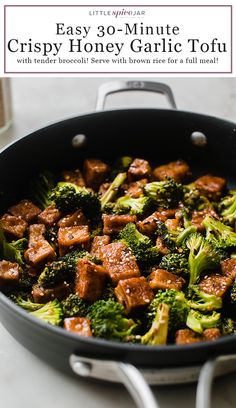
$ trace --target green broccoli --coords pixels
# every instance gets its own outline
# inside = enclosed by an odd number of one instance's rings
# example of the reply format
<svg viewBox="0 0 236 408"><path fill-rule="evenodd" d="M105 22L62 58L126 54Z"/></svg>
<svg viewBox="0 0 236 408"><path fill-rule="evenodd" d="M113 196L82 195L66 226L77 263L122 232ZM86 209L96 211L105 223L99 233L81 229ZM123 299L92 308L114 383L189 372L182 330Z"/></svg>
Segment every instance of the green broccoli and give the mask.
<svg viewBox="0 0 236 408"><path fill-rule="evenodd" d="M112 167L112 170L109 178L112 180L120 173L122 173L126 172L130 165L133 161L133 158L129 156L125 156L121 157L116 161Z"/></svg>
<svg viewBox="0 0 236 408"><path fill-rule="evenodd" d="M100 199L102 211L107 205L107 204L111 202L115 197L120 187L124 182L127 176L127 174L125 173L118 173L110 185L108 189L103 195Z"/></svg>
<svg viewBox="0 0 236 408"><path fill-rule="evenodd" d="M182 202L184 206L184 207L189 214L190 211L190 213L195 210L199 210L199 208L202 202L202 198L199 191L195 188L189 188L188 186L184 186L184 194L182 198Z"/></svg>
<svg viewBox="0 0 236 408"><path fill-rule="evenodd" d="M177 330L185 327L187 316L189 312L189 307L187 301L183 292L172 289L168 289L163 291L159 290L150 304L148 308L148 315L149 325L155 317L158 306L163 303L169 306L169 316L168 331L172 334Z"/></svg>
<svg viewBox="0 0 236 408"><path fill-rule="evenodd" d="M188 274L188 260L185 255L186 254L176 253L170 253L164 256L163 256L161 261L159 265L159 267L168 271L172 272L176 274L180 274L185 273L183 274Z"/></svg>
<svg viewBox="0 0 236 408"><path fill-rule="evenodd" d="M22 266L24 265L24 253L27 248L28 244L28 242L26 238L22 238L15 241L9 242L6 239L3 231L1 227L0 229L0 256L1 258L12 262L16 262Z"/></svg>
<svg viewBox="0 0 236 408"><path fill-rule="evenodd" d="M48 171L45 171L41 173L32 181L31 186L31 197L34 203L38 205L42 210L52 204L52 201L50 197L52 191L55 187L56 186L55 177L52 173Z"/></svg>
<svg viewBox="0 0 236 408"><path fill-rule="evenodd" d="M219 326L221 319L221 314L215 311L212 312L212 314L204 314L196 310L191 309L187 317L186 325L191 329L196 332L201 334L202 333L204 329L213 328L215 328Z"/></svg>
<svg viewBox="0 0 236 408"><path fill-rule="evenodd" d="M157 248L153 246L152 241L146 236L140 233L137 229L134 223L128 223L122 230L119 234L118 239L130 248L133 253L138 261L142 263L155 264L159 258L159 254Z"/></svg>
<svg viewBox="0 0 236 408"><path fill-rule="evenodd" d="M44 305L45 304L35 303L34 303L30 297L31 296L25 297L23 294L19 293L18 294L10 296L11 300L12 300L18 305L24 309L28 311L35 311L43 307Z"/></svg>
<svg viewBox="0 0 236 408"><path fill-rule="evenodd" d="M224 223L225 223L232 226L236 220L236 195L234 192L234 194L224 197L219 204L219 208L220 214Z"/></svg>
<svg viewBox="0 0 236 408"><path fill-rule="evenodd" d="M153 203L151 199L149 197L143 196L142 196L138 198L133 198L129 196L123 196L119 198L118 199L113 208L113 213L129 213L133 215L145 215L147 212L152 210Z"/></svg>
<svg viewBox="0 0 236 408"><path fill-rule="evenodd" d="M162 220L157 220L155 221L156 225L155 236L161 239L161 240L166 247L171 251L175 251L176 249L176 242L175 244L176 237L176 233L174 236L172 233L167 227L164 222L160 221Z"/></svg>
<svg viewBox="0 0 236 408"><path fill-rule="evenodd" d="M39 309L29 313L29 315L33 316L46 322L52 325L59 326L62 320L63 314L62 308L60 302L56 299L54 300L49 302Z"/></svg>
<svg viewBox="0 0 236 408"><path fill-rule="evenodd" d="M163 345L167 343L168 330L169 316L169 306L166 304L162 303L160 304L159 304L153 321L151 327L148 332L141 337L141 343L143 344L154 345Z"/></svg>
<svg viewBox="0 0 236 408"><path fill-rule="evenodd" d="M190 274L189 284L191 285L195 284L198 280L202 272L208 270L216 268L220 264L221 256L220 252L216 249L212 243L207 240L199 233L193 233L186 242L186 245L189 250L189 256L188 260L189 268L189 276Z"/></svg>
<svg viewBox="0 0 236 408"><path fill-rule="evenodd" d="M172 178L169 178L163 181L157 181L149 183L144 186L144 189L148 197L149 197L155 202L157 206L164 208L172 208L177 207L183 196L183 185L178 183Z"/></svg>
<svg viewBox="0 0 236 408"><path fill-rule="evenodd" d="M114 286L109 282L104 289L102 295L102 299L105 300L110 300L108 299L116 300L114 289Z"/></svg>
<svg viewBox="0 0 236 408"><path fill-rule="evenodd" d="M232 318L228 317L223 317L221 320L220 327L219 325L221 333L223 336L228 335L236 334L236 323Z"/></svg>
<svg viewBox="0 0 236 408"><path fill-rule="evenodd" d="M231 227L227 226L221 222L208 216L206 216L202 223L206 229L206 238L210 241L211 241L219 248L225 249L229 249L235 247L236 247L236 234Z"/></svg>
<svg viewBox="0 0 236 408"><path fill-rule="evenodd" d="M212 294L208 294L200 290L199 286L195 285L191 285L188 290L187 299L188 297L188 304L192 310L193 309L198 310L202 312L207 312L220 309L222 308L222 298L214 295Z"/></svg>
<svg viewBox="0 0 236 408"><path fill-rule="evenodd" d="M114 300L111 299L107 300L99 300L95 302L89 307L88 316L91 320L91 324L92 332L95 337L99 337L107 339L114 340L125 341L134 331L137 327L137 323L133 322L135 321L126 317L125 316L125 311L123 306Z"/></svg>
<svg viewBox="0 0 236 408"><path fill-rule="evenodd" d="M85 317L87 315L88 309L88 304L76 294L70 294L67 298L62 301L61 304L63 312L64 318L77 316L81 317Z"/></svg>
<svg viewBox="0 0 236 408"><path fill-rule="evenodd" d="M77 263L79 259L85 258L95 263L99 262L96 257L93 256L86 251L75 250L70 252L57 260L47 264L39 276L38 281L39 284L45 287L53 287L58 283L64 280L71 282L73 281L75 276Z"/></svg>
<svg viewBox="0 0 236 408"><path fill-rule="evenodd" d="M81 187L69 182L59 182L55 188L52 191L50 198L55 204L58 209L63 213L69 213L77 210L81 208L86 217L91 218L97 218L100 213L101 208L100 201L97 195L84 187Z"/></svg>

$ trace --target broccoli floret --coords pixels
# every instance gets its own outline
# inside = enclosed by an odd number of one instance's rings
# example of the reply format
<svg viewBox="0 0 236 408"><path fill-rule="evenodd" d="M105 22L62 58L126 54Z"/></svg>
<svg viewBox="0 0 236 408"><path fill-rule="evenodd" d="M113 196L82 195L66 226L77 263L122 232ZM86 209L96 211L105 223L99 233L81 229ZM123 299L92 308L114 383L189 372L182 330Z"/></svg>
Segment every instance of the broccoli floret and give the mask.
<svg viewBox="0 0 236 408"><path fill-rule="evenodd" d="M124 306L111 299L108 300L99 300L95 302L89 307L88 316L91 320L91 324L92 332L95 337L99 337L107 339L117 340L121 341L125 341L128 336L132 334L137 327L137 323L133 322L135 321L126 317L125 316Z"/></svg>
<svg viewBox="0 0 236 408"><path fill-rule="evenodd" d="M236 234L231 227L227 226L221 222L208 216L206 216L202 223L206 229L206 236L208 240L213 242L218 248L226 249L230 249L231 248L236 247Z"/></svg>
<svg viewBox="0 0 236 408"><path fill-rule="evenodd" d="M167 180L161 181L152 182L145 185L144 189L147 195L155 202L157 206L164 208L172 208L176 207L183 196L183 185L178 183L172 178L168 178Z"/></svg>
<svg viewBox="0 0 236 408"><path fill-rule="evenodd" d="M112 170L110 175L110 179L113 180L117 175L117 174L126 172L126 171L129 167L133 160L133 158L129 156L125 156L121 157L116 161L112 167Z"/></svg>
<svg viewBox="0 0 236 408"><path fill-rule="evenodd" d="M122 230L119 234L118 239L130 248L133 253L138 261L142 263L155 264L159 258L159 254L157 248L153 246L152 241L146 236L140 233L137 229L134 223L128 223Z"/></svg>
<svg viewBox="0 0 236 408"><path fill-rule="evenodd" d="M48 171L43 171L45 172L40 173L36 179L32 181L31 190L31 194L30 194L32 199L42 210L52 204L52 201L50 197L52 191L55 187L56 186L55 177L52 173Z"/></svg>
<svg viewBox="0 0 236 408"><path fill-rule="evenodd" d="M66 299L62 301L61 305L62 305L63 314L65 318L70 317L78 316L80 317L84 317L87 315L88 309L88 304L76 294L70 294Z"/></svg>
<svg viewBox="0 0 236 408"><path fill-rule="evenodd" d="M187 274L188 272L188 261L185 255L184 254L176 253L170 253L164 256L163 256L159 266L161 268L174 273L177 274L183 274L181 273Z"/></svg>
<svg viewBox="0 0 236 408"><path fill-rule="evenodd" d="M119 198L118 199L113 208L113 212L120 214L121 213L128 213L128 212L133 215L144 215L149 211L151 211L153 204L152 200L148 197L144 196L142 196L138 198L134 198L127 196L123 196Z"/></svg>
<svg viewBox="0 0 236 408"><path fill-rule="evenodd" d="M54 226L47 228L44 234L45 239L46 239L56 252L58 249L58 227L54 225Z"/></svg>
<svg viewBox="0 0 236 408"><path fill-rule="evenodd" d="M200 290L199 286L195 285L191 285L188 290L188 295L187 293L188 301L188 305L189 305L191 309L200 310L198 311L206 312L221 309L222 307L222 298L214 295L212 294L208 294Z"/></svg>
<svg viewBox="0 0 236 408"><path fill-rule="evenodd" d="M198 280L200 276L203 271L210 270L215 268L219 265L221 258L220 252L216 249L212 243L207 240L199 233L195 233L190 236L186 242L186 245L189 250L189 256L188 260L189 268L189 276L190 274L189 284L191 285L195 284Z"/></svg>
<svg viewBox="0 0 236 408"><path fill-rule="evenodd" d="M58 326L61 323L63 315L62 308L60 302L56 299L54 300L49 302L44 305L44 306L37 310L29 313L30 315L40 319L52 325Z"/></svg>
<svg viewBox="0 0 236 408"><path fill-rule="evenodd" d="M26 238L22 238L18 240L10 242L7 242L3 231L0 227L0 256L1 258L12 262L16 262L23 267L24 263L24 253L27 248L28 244L28 242Z"/></svg>
<svg viewBox="0 0 236 408"><path fill-rule="evenodd" d="M196 310L191 309L188 314L186 324L189 328L198 333L202 333L204 329L213 328L215 328L219 326L221 318L221 314L215 311L212 312L212 314L204 314Z"/></svg>
<svg viewBox="0 0 236 408"><path fill-rule="evenodd" d="M14 294L10 297L15 303L24 309L28 311L35 311L43 307L44 305L45 304L35 303L31 301L33 300L29 297L31 296L25 297L24 294L19 293L19 294L14 295Z"/></svg>
<svg viewBox="0 0 236 408"><path fill-rule="evenodd" d="M186 186L184 186L184 194L182 200L182 202L188 213L189 211L190 213L195 210L199 210L199 206L200 206L202 202L202 198L199 191L195 188L189 188Z"/></svg>
<svg viewBox="0 0 236 408"><path fill-rule="evenodd" d="M102 211L107 205L107 204L111 202L115 197L120 187L126 179L127 175L126 173L118 173L117 175L112 182L108 189L103 195L100 200Z"/></svg>
<svg viewBox="0 0 236 408"><path fill-rule="evenodd" d="M231 335L236 333L236 323L233 319L228 317L223 317L220 324L220 330L222 335Z"/></svg>
<svg viewBox="0 0 236 408"><path fill-rule="evenodd" d="M76 270L76 266L79 259L85 258L93 262L98 263L97 258L91 255L86 251L73 250L75 251L70 252L58 260L46 265L45 267L39 276L38 281L39 284L45 287L52 287L61 281L65 280L68 281L73 281L75 274Z"/></svg>
<svg viewBox="0 0 236 408"><path fill-rule="evenodd" d="M222 218L224 223L231 225L233 225L236 220L236 194L232 194L234 195L230 195L223 198L219 204L219 208L220 214Z"/></svg>
<svg viewBox="0 0 236 408"><path fill-rule="evenodd" d="M100 213L101 208L100 201L97 195L84 187L81 187L69 182L59 182L55 188L52 191L50 198L55 204L58 209L63 213L69 213L77 210L81 208L86 217L91 218L97 218Z"/></svg>
<svg viewBox="0 0 236 408"><path fill-rule="evenodd" d="M147 333L141 337L141 343L143 344L154 345L163 345L167 343L168 330L169 316L169 306L166 304L162 303L160 304L159 304L153 321L151 327Z"/></svg>
<svg viewBox="0 0 236 408"><path fill-rule="evenodd" d="M115 296L114 287L111 283L108 283L103 291L102 295L102 299L105 300L110 300L108 299L116 300Z"/></svg>
<svg viewBox="0 0 236 408"><path fill-rule="evenodd" d="M174 251L176 248L176 244L175 242L176 238L167 227L164 222L160 221L161 220L157 220L155 221L156 225L155 236L158 237L159 237L166 247L172 251Z"/></svg>
<svg viewBox="0 0 236 408"><path fill-rule="evenodd" d="M172 289L168 289L163 291L159 290L150 304L148 310L148 320L152 322L155 317L158 306L163 303L169 306L170 310L169 311L169 318L168 331L172 334L178 329L185 327L187 316L189 312L189 307L186 300L185 296L183 292Z"/></svg>

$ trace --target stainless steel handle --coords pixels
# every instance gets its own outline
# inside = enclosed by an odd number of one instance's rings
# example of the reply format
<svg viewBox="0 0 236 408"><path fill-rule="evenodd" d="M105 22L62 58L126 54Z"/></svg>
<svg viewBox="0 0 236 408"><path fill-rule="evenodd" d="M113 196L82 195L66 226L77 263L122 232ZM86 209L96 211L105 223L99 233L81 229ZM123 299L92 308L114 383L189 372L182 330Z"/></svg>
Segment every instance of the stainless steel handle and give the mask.
<svg viewBox="0 0 236 408"><path fill-rule="evenodd" d="M74 354L70 356L69 363L74 373L84 377L90 377L104 380L112 382L119 382L124 385L132 396L138 408L160 408L149 386L140 371L133 365L117 361L95 359L78 356Z"/></svg>
<svg viewBox="0 0 236 408"><path fill-rule="evenodd" d="M197 388L196 399L196 408L211 408L211 393L214 377L235 372L236 354L232 354L230 355L222 355L212 359L208 360L203 366L200 372Z"/></svg>
<svg viewBox="0 0 236 408"><path fill-rule="evenodd" d="M175 109L177 108L173 93L171 89L168 85L162 83L147 81L114 81L102 84L98 89L96 107L96 111L104 109L105 102L108 95L115 93L127 91L145 91L158 93L162 94L166 96L172 108Z"/></svg>

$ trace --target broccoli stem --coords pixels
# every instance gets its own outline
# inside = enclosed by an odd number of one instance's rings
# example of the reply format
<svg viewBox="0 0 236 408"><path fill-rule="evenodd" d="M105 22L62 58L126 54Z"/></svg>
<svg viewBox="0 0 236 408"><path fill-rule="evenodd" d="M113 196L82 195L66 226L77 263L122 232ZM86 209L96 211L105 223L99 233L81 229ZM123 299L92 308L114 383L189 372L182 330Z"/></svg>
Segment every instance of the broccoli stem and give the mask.
<svg viewBox="0 0 236 408"><path fill-rule="evenodd" d="M127 176L127 174L125 173L119 173L115 178L108 189L104 194L101 199L101 208L103 209L107 203L111 201L115 196L119 187L122 185L125 180Z"/></svg>
<svg viewBox="0 0 236 408"><path fill-rule="evenodd" d="M163 303L158 306L158 308L156 314L151 327L149 331L141 338L141 343L144 344L155 345L159 345L166 344L167 342L168 329L169 313L169 306Z"/></svg>

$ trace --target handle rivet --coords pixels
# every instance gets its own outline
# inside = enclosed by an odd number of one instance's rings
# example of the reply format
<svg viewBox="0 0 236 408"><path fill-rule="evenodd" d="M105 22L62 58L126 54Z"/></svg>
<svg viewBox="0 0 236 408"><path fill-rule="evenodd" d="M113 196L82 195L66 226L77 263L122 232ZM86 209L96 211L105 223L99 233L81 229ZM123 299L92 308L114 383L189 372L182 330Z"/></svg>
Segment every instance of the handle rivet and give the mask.
<svg viewBox="0 0 236 408"><path fill-rule="evenodd" d="M190 137L191 141L194 145L199 147L203 147L207 145L207 138L205 134L199 131L193 131Z"/></svg>
<svg viewBox="0 0 236 408"><path fill-rule="evenodd" d="M77 361L75 361L72 366L73 371L77 374L81 376L86 377L90 375L92 369L92 365L88 363Z"/></svg>
<svg viewBox="0 0 236 408"><path fill-rule="evenodd" d="M82 147L85 144L86 140L86 136L83 134L79 134L75 135L72 139L72 147L77 149Z"/></svg>

